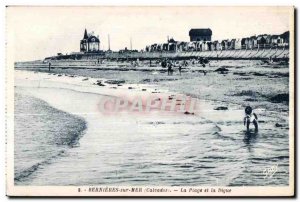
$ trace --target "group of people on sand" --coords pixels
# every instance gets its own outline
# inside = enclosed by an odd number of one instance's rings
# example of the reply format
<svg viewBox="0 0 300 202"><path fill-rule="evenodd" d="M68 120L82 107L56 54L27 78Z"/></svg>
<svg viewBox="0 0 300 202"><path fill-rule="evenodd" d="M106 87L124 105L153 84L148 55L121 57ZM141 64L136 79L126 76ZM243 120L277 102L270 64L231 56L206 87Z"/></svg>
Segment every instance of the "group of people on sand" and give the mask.
<svg viewBox="0 0 300 202"><path fill-rule="evenodd" d="M167 68L168 75L172 75L173 73L173 67L178 67L178 70L181 76L182 70L182 68L188 66L190 64L197 64L195 63L201 64L204 68L205 66L205 65L209 63L208 59L204 58L198 58L196 59L184 60L180 62L181 61L176 61L168 59L164 59L161 61L161 65L163 68ZM204 75L206 75L206 71L204 71Z"/></svg>
<svg viewBox="0 0 300 202"><path fill-rule="evenodd" d="M164 68L167 68L168 75L172 75L173 73L173 67L178 67L178 69L181 76L182 65L185 65L183 64L179 64L174 62L170 60L165 59L161 62L161 66Z"/></svg>

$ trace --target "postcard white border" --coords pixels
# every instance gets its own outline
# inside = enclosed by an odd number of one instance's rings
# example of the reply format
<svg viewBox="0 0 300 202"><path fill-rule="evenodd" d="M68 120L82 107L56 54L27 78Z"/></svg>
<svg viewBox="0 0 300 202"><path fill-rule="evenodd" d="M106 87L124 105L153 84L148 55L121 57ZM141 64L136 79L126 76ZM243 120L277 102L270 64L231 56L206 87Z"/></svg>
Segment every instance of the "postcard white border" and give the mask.
<svg viewBox="0 0 300 202"><path fill-rule="evenodd" d="M290 123L289 127L290 155L289 186L281 187L266 187L262 186L248 187L194 187L192 188L207 189L211 190L213 188L217 190L220 188L227 188L233 190L229 193L224 194L218 192L214 193L210 192L202 192L201 194L186 192L188 193L176 192L167 193L153 192L132 193L125 194L122 192L87 192L89 191L78 192L78 187L82 190L87 190L92 187L98 187L96 186L83 186L85 187L77 186L14 186L14 162L13 164L14 157L13 153L14 149L14 130L13 132L14 124L14 68L12 68L14 65L13 50L14 44L13 35L14 31L7 21L6 28L6 40L7 44L6 49L6 123L6 137L7 143L6 150L6 187L7 195L12 196L197 196L222 196L226 197L231 196L294 196L294 148L295 144L294 131L294 87L294 56L294 8L290 7L291 11L290 20L290 32L291 36L290 49L290 94L289 92L290 98L289 112ZM174 189L174 187L142 187L143 189L152 188L159 188ZM132 188L130 187L118 187L121 188ZM189 187L181 187L184 188L189 189ZM108 187L106 186L98 186L101 187Z"/></svg>

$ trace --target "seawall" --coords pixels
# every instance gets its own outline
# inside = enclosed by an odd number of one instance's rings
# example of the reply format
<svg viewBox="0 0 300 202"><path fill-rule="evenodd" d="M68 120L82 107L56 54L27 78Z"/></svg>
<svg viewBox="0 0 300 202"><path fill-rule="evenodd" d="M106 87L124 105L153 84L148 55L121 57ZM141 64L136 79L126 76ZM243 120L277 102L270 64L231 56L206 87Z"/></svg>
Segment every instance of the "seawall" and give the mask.
<svg viewBox="0 0 300 202"><path fill-rule="evenodd" d="M279 58L289 58L289 50L283 49L263 49L261 50L234 50L212 51L207 51L199 52L201 51L187 52L143 52L125 53L119 54L121 53L112 53L104 55L107 58L128 58L128 59L132 58L137 59L137 58L142 59L157 59L161 58L180 59L187 59L201 57L211 59L256 59L261 60L259 59Z"/></svg>

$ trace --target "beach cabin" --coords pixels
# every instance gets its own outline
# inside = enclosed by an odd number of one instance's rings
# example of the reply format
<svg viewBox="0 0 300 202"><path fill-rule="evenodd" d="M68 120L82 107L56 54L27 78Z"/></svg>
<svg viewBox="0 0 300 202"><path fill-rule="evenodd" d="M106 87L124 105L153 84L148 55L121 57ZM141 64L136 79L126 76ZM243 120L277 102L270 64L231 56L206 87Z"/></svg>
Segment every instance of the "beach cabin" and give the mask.
<svg viewBox="0 0 300 202"><path fill-rule="evenodd" d="M164 51L168 51L168 45L169 47L168 43L164 43L162 46L162 50Z"/></svg>
<svg viewBox="0 0 300 202"><path fill-rule="evenodd" d="M193 41L194 51L198 50L197 49L197 42L199 41Z"/></svg>
<svg viewBox="0 0 300 202"><path fill-rule="evenodd" d="M257 40L257 45L258 49L262 49L265 48L266 42L266 37L268 36L264 35L258 35Z"/></svg>
<svg viewBox="0 0 300 202"><path fill-rule="evenodd" d="M282 35L281 33L281 38L282 38L284 43L289 43L290 32L288 30L286 33L285 31Z"/></svg>
<svg viewBox="0 0 300 202"><path fill-rule="evenodd" d="M272 35L271 38L271 47L278 47L278 43L279 45L281 41L281 39L280 35Z"/></svg>
<svg viewBox="0 0 300 202"><path fill-rule="evenodd" d="M247 49L252 49L253 45L253 40L252 42L251 36L249 39L248 37L246 41L247 45Z"/></svg>
<svg viewBox="0 0 300 202"><path fill-rule="evenodd" d="M263 37L266 39L266 43L267 45L271 45L271 35L266 35L266 37Z"/></svg>
<svg viewBox="0 0 300 202"><path fill-rule="evenodd" d="M233 50L234 48L235 39L229 39L228 42L228 50Z"/></svg>
<svg viewBox="0 0 300 202"><path fill-rule="evenodd" d="M232 39L231 41L230 39L230 44L229 48L230 50L234 50L235 48L236 39Z"/></svg>
<svg viewBox="0 0 300 202"><path fill-rule="evenodd" d="M201 45L202 41L197 41L196 44L196 51L201 51Z"/></svg>
<svg viewBox="0 0 300 202"><path fill-rule="evenodd" d="M249 42L249 47L250 49L254 49L257 48L257 43L258 45L257 41L257 37L255 36L251 36Z"/></svg>
<svg viewBox="0 0 300 202"><path fill-rule="evenodd" d="M225 49L226 47L226 50L229 50L231 45L231 40L229 39L227 40L225 41L227 41L226 45Z"/></svg>
<svg viewBox="0 0 300 202"><path fill-rule="evenodd" d="M213 41L211 43L211 50L214 51L215 49L215 45Z"/></svg>
<svg viewBox="0 0 300 202"><path fill-rule="evenodd" d="M227 48L227 40L222 40L221 43L221 50L226 50Z"/></svg>
<svg viewBox="0 0 300 202"><path fill-rule="evenodd" d="M212 49L213 51L218 50L218 44L217 46L218 42L219 41L213 41L212 44Z"/></svg>
<svg viewBox="0 0 300 202"><path fill-rule="evenodd" d="M242 39L235 39L234 45L234 49L237 50L243 49L242 48Z"/></svg>
<svg viewBox="0 0 300 202"><path fill-rule="evenodd" d="M180 51L186 51L187 49L187 43L185 42L177 42L177 50Z"/></svg>
<svg viewBox="0 0 300 202"><path fill-rule="evenodd" d="M208 51L212 51L212 42L210 41L207 42L207 47Z"/></svg>
<svg viewBox="0 0 300 202"><path fill-rule="evenodd" d="M206 51L206 42L204 41L202 41L201 46L201 51Z"/></svg>
<svg viewBox="0 0 300 202"><path fill-rule="evenodd" d="M187 45L187 50L190 51L195 51L196 47L195 49L195 43L193 42L188 42Z"/></svg>
<svg viewBox="0 0 300 202"><path fill-rule="evenodd" d="M242 38L241 45L242 43L242 49L249 49L249 40L251 39L247 38Z"/></svg>
<svg viewBox="0 0 300 202"><path fill-rule="evenodd" d="M287 47L289 47L289 39L290 35L288 30L286 33L285 31L282 35L281 33L282 42L282 46Z"/></svg>
<svg viewBox="0 0 300 202"><path fill-rule="evenodd" d="M177 41L174 40L174 38L172 38L168 40L168 51L172 52L176 52L177 51L176 48Z"/></svg>
<svg viewBox="0 0 300 202"><path fill-rule="evenodd" d="M145 50L146 52L150 52L150 49L152 49L148 46L146 46Z"/></svg>
<svg viewBox="0 0 300 202"><path fill-rule="evenodd" d="M157 49L157 44L152 44L151 47L150 51L153 52L155 52Z"/></svg>
<svg viewBox="0 0 300 202"><path fill-rule="evenodd" d="M163 49L163 44L158 44L157 47L156 51L162 51Z"/></svg>
<svg viewBox="0 0 300 202"><path fill-rule="evenodd" d="M169 43L168 46L168 51L172 52L176 52L177 51L176 48L176 43Z"/></svg>
<svg viewBox="0 0 300 202"><path fill-rule="evenodd" d="M216 50L222 50L221 42L217 41L216 42Z"/></svg>

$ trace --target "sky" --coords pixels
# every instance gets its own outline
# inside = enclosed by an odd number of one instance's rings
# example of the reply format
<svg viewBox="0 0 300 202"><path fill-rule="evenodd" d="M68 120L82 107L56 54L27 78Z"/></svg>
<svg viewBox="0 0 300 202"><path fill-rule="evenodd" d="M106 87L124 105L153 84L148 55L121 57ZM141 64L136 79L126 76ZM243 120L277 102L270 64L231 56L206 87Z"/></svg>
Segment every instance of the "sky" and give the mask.
<svg viewBox="0 0 300 202"><path fill-rule="evenodd" d="M189 41L188 31L192 28L209 28L213 31L212 40L217 40L239 38L262 34L280 34L289 30L292 24L291 15L293 11L291 7L43 7L35 6L31 7L19 6L11 6L6 8L6 24L7 46L14 48L14 61L26 61L40 59L60 53L64 54L74 52L79 52L79 44L83 36L85 27L89 33L93 31L96 36L99 35L102 50L108 50L108 34L110 37L110 49L115 50L124 49L125 47L130 48L130 38L132 38L132 47L139 50L144 49L146 45L157 43L165 43L168 36L180 41Z"/></svg>

